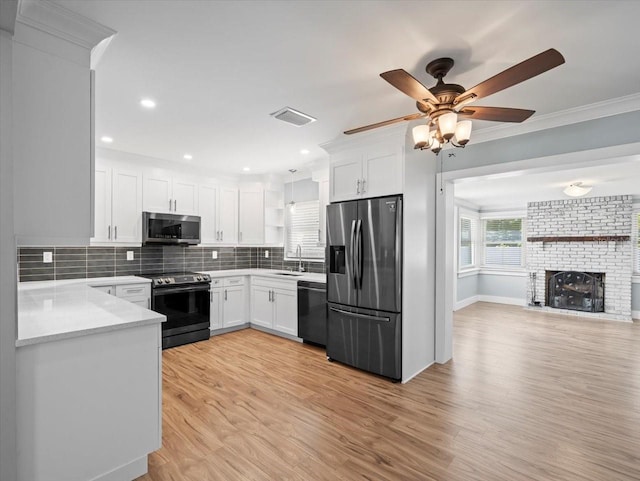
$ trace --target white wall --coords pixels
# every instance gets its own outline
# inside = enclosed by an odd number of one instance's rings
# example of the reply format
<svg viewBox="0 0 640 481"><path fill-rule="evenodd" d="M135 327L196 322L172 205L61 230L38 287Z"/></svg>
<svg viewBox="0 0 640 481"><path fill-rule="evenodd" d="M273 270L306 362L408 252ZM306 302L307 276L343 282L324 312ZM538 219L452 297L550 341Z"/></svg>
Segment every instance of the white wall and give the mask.
<svg viewBox="0 0 640 481"><path fill-rule="evenodd" d="M0 227L0 311L0 480L9 481L17 479L16 420L16 370L15 358L17 281L16 276L16 248L14 234L13 197L12 118L12 51L13 43L11 33L0 29ZM2 25L4 26L6 13L3 9Z"/></svg>

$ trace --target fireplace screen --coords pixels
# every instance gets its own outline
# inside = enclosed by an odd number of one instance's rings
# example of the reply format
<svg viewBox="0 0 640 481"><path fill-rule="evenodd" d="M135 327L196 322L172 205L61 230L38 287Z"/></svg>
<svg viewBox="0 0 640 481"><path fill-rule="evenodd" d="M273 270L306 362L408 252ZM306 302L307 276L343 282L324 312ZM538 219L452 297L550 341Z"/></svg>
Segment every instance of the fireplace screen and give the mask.
<svg viewBox="0 0 640 481"><path fill-rule="evenodd" d="M547 306L556 308L567 309L589 312L604 312L604 273L594 273L570 271L546 271L547 283Z"/></svg>

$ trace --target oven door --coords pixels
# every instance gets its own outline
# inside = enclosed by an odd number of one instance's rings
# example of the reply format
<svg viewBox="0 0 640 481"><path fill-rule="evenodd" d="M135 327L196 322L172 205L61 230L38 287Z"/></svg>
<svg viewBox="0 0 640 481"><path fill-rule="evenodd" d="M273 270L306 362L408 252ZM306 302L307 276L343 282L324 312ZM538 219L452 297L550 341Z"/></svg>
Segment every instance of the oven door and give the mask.
<svg viewBox="0 0 640 481"><path fill-rule="evenodd" d="M210 288L209 284L160 288L153 289L152 306L153 310L166 316L167 320L162 325L163 338L209 328L210 324Z"/></svg>

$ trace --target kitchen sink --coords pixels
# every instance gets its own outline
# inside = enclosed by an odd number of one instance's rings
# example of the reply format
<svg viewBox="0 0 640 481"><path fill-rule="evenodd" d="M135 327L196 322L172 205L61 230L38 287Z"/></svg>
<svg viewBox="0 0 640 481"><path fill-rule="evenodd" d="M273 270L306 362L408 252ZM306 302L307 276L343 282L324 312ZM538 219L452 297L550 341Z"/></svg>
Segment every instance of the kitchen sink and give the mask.
<svg viewBox="0 0 640 481"><path fill-rule="evenodd" d="M300 276L304 275L300 273L288 272L280 272L276 273L272 273L275 275L288 276Z"/></svg>

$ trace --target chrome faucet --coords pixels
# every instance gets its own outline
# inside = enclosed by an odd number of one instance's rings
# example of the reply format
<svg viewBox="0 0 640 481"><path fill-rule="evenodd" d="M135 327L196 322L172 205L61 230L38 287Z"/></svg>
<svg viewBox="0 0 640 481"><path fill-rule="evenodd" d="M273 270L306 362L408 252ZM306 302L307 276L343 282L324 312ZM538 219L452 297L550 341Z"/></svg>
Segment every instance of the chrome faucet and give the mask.
<svg viewBox="0 0 640 481"><path fill-rule="evenodd" d="M298 244L296 248L296 254L294 255L298 256L299 262L298 271L300 272L304 272L304 269L302 265L302 249L300 244Z"/></svg>

